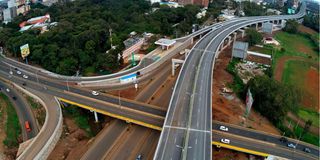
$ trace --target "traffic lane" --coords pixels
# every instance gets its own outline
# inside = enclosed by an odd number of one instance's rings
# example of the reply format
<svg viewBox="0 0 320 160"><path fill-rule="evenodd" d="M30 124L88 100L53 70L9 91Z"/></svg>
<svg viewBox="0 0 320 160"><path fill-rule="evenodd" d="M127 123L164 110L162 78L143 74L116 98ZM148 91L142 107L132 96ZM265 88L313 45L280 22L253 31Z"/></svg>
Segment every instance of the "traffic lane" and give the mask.
<svg viewBox="0 0 320 160"><path fill-rule="evenodd" d="M24 157L21 157L21 159L34 159L38 154L44 147L50 139L51 137L54 133L59 121L59 119L62 113L61 112L59 104L55 99L53 96L27 88L26 88L28 91L36 95L41 99L42 99L46 106L46 120L40 131L36 137L33 140L30 145L30 147L25 150L24 153L26 153Z"/></svg>
<svg viewBox="0 0 320 160"><path fill-rule="evenodd" d="M248 129L242 129L230 126L231 125L225 124L221 124L213 123L212 125L212 129L215 130L220 130L220 126L226 126L228 129L228 133L230 133L238 135L245 137L254 139L271 143L276 144L280 146L287 147L287 144L290 143L296 144L297 143L289 140L287 143L280 142L279 137L281 136L277 137L271 135L255 132L257 131L251 131ZM318 156L319 154L319 150L316 149L302 144L298 144L297 147L298 150L302 150L305 148L309 148L311 151L312 152L308 154L314 154L312 155Z"/></svg>
<svg viewBox="0 0 320 160"><path fill-rule="evenodd" d="M286 148L278 147L263 143L259 143L259 141L249 140L245 138L232 136L231 134L224 134L220 132L213 131L212 134L213 141L219 142L222 143L220 139L227 139L231 140L229 145L235 146L251 150L265 153L277 156L291 159L296 160L314 159L318 159L310 155L306 155L306 154L299 151L294 150Z"/></svg>
<svg viewBox="0 0 320 160"><path fill-rule="evenodd" d="M96 96L92 95L91 91L86 91L71 87L72 86L66 85L66 86L62 84L53 82L49 81L51 80L42 79L36 76L32 75L27 75L30 76L26 79L24 79L25 82L28 81L38 82L40 86L42 84L41 88L45 88L45 86L50 86L57 89L64 90L68 90L75 93L83 95L100 100L105 101L116 104L119 104L119 98L115 98L110 96L100 94L102 95ZM121 105L130 108L142 111L152 113L150 114L155 114L163 117L166 115L166 111L156 108L150 107L149 105L141 103L134 103L120 98L120 101ZM0 68L5 72L9 73L10 70L11 69L1 65ZM20 75L15 74L17 73L13 73L13 76L21 77L26 73L23 73Z"/></svg>
<svg viewBox="0 0 320 160"><path fill-rule="evenodd" d="M165 139L159 140L159 142L157 143L163 144L165 145L162 145L158 146L157 150L158 150L156 154L155 155L154 159L159 160L178 160L182 158L181 156L182 154L183 144L185 131L184 129L170 128L170 130L163 130L161 134L169 138L168 141L165 141Z"/></svg>
<svg viewBox="0 0 320 160"><path fill-rule="evenodd" d="M31 82L32 79L28 79L29 81L24 87L32 88L32 89L41 91L41 92L49 94L58 97L67 99L88 106L92 107L101 111L104 111L118 115L135 120L149 124L159 127L162 127L163 123L163 119L156 118L146 115L126 110L126 108L124 107L115 107L111 105L102 104L98 102L85 99L81 98L71 95L65 94L63 90L61 90L51 87L44 85L42 85L36 82ZM13 80L18 83L16 84L21 84L25 83L26 80L19 77L14 76L10 78ZM6 74L8 73L3 73Z"/></svg>
<svg viewBox="0 0 320 160"><path fill-rule="evenodd" d="M95 137L95 139L93 143L87 151L81 158L81 160L87 160L98 159L102 159L104 155L112 146L120 135L127 129L128 125L128 124L120 120L114 120L110 126L104 128L102 132Z"/></svg>
<svg viewBox="0 0 320 160"><path fill-rule="evenodd" d="M4 94L6 94L9 99L13 105L17 113L22 131L23 139L23 141L25 141L32 138L36 136L39 130L36 124L36 121L34 117L30 107L22 95L19 93L12 87L0 81L1 89ZM28 121L31 129L32 130L28 132L25 127L25 122ZM5 90L7 89L11 90L8 92Z"/></svg>
<svg viewBox="0 0 320 160"><path fill-rule="evenodd" d="M191 130L190 133L190 138L189 143L187 149L187 159L194 160L194 159L205 160L212 158L211 155L212 148L211 139L211 131L207 132L203 131L199 131Z"/></svg>

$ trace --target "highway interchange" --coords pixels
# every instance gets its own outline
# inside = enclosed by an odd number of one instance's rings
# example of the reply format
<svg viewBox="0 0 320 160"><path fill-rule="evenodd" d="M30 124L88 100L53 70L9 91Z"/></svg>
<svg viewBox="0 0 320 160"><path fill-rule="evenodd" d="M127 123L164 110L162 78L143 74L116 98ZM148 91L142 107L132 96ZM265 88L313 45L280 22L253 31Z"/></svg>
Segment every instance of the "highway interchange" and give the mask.
<svg viewBox="0 0 320 160"><path fill-rule="evenodd" d="M297 18L301 17L304 14L300 11L298 15L288 16L254 17L242 18L232 21L216 25L211 31L207 28L207 34L194 46L186 60L179 75L169 106L168 112L155 106L135 102L123 99L119 105L119 98L103 94L98 96L93 96L90 90L77 88L73 83L66 84L64 78L53 78L48 74L42 74L38 71L34 75L34 68L25 68L21 69L24 65L15 62L7 59L1 59L0 64L0 73L1 77L8 79L19 85L26 83L26 88L82 104L85 106L90 106L90 108L84 108L97 111L112 116L110 113L122 116L118 118L124 117L133 120L132 122L140 125L147 124L151 125L156 129L161 130L163 124L164 124L156 153L154 159L212 159L211 149L212 141L219 141L225 135L217 130L216 124L212 123L211 98L212 69L214 66L214 60L218 53L221 45L226 37L239 29L249 25L275 20ZM265 147L258 147L253 144L258 142L247 143L243 143L243 139L235 138L230 135L233 144L247 148L264 151L268 153L296 159L304 158L306 154L301 154L301 150L304 145L298 145L299 151L287 151L287 148L283 149L285 152L278 151L273 153L269 150L265 150ZM241 129L230 133L244 137L261 140L261 136L256 135L252 132ZM18 75L9 75L9 70L14 71L15 66L29 74L29 78L25 79ZM274 144L280 145L278 138L266 138L261 141L267 141ZM122 74L118 74L112 75L107 78L115 78L129 73L124 71ZM313 150L311 154L318 156L320 150ZM99 77L95 80L105 79L107 77ZM130 73L135 72L142 68L138 68ZM82 79L72 79L75 80L84 80ZM8 63L13 67L8 66ZM93 80L88 78L88 81Z"/></svg>

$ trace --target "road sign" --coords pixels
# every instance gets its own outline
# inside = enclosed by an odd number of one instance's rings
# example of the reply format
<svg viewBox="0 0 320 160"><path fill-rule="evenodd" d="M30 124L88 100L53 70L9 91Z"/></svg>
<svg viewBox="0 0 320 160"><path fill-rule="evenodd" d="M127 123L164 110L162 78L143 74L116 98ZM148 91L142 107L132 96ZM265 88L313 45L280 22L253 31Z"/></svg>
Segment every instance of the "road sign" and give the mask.
<svg viewBox="0 0 320 160"><path fill-rule="evenodd" d="M127 83L133 81L135 81L137 78L137 74L135 73L133 74L127 75L120 78L120 83Z"/></svg>
<svg viewBox="0 0 320 160"><path fill-rule="evenodd" d="M246 97L246 111L245 116L248 117L253 103L253 99L252 95L250 91L250 89L249 87Z"/></svg>
<svg viewBox="0 0 320 160"><path fill-rule="evenodd" d="M23 45L20 47L21 53L22 58L25 59L25 57L27 57L30 53L29 46L30 45L26 44L24 45Z"/></svg>

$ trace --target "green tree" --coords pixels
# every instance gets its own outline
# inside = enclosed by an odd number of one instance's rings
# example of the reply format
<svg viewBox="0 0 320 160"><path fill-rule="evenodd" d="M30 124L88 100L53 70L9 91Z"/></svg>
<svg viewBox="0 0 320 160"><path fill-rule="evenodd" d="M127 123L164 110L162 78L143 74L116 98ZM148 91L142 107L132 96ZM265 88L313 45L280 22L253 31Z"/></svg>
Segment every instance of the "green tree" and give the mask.
<svg viewBox="0 0 320 160"><path fill-rule="evenodd" d="M252 46L261 42L263 37L261 33L258 32L254 29L250 28L246 30L247 38L247 40L250 46Z"/></svg>
<svg viewBox="0 0 320 160"><path fill-rule="evenodd" d="M288 20L286 23L286 25L283 30L289 33L297 33L298 31L298 27L299 25L297 21L293 20Z"/></svg>
<svg viewBox="0 0 320 160"><path fill-rule="evenodd" d="M267 76L258 76L253 79L249 81L248 86L250 88L254 98L253 107L272 122L276 124L283 121L288 111L296 111L296 107L299 101L299 93L294 87L283 84Z"/></svg>

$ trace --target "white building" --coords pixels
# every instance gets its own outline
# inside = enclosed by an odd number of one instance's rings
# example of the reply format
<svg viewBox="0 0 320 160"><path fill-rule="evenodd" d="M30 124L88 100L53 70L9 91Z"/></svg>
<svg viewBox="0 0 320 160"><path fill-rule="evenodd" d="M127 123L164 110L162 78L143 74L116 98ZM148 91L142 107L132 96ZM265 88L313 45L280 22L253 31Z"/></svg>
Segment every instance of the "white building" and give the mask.
<svg viewBox="0 0 320 160"><path fill-rule="evenodd" d="M160 0L149 0L151 4L156 3L160 3L162 1Z"/></svg>

